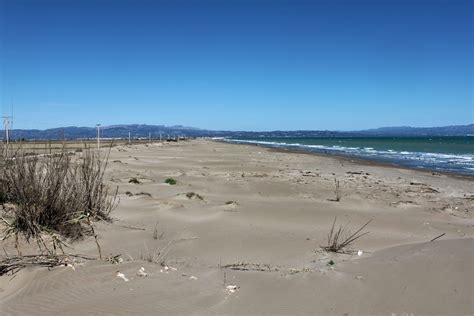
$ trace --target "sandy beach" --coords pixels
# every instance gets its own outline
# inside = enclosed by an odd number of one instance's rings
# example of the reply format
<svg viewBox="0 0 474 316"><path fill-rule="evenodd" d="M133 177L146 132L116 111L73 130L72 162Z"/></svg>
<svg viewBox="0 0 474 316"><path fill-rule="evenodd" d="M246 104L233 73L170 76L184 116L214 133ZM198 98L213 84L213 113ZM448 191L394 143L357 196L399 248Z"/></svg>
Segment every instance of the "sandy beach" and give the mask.
<svg viewBox="0 0 474 316"><path fill-rule="evenodd" d="M326 156L277 151L256 146L231 144L207 140L194 140L174 143L156 143L148 145L119 146L112 148L106 175L111 187L119 186L120 203L112 214L113 223L98 222L96 226L103 253L108 256L120 255L120 263L78 260L68 267L22 269L15 277L0 276L0 315L85 315L229 314L234 315L265 314L368 315L474 315L474 179L359 162ZM366 231L371 232L351 244L352 253L336 254L322 250L335 217L339 223L354 231L371 219ZM93 237L71 243L70 252L96 256ZM10 254L15 251L11 241L0 241L1 246ZM335 178L340 183L341 201L335 201ZM177 181L175 185L164 183L169 177ZM161 262L147 262L154 254ZM35 250L34 245L23 245L24 249ZM130 178L137 178L138 184L129 183Z"/></svg>

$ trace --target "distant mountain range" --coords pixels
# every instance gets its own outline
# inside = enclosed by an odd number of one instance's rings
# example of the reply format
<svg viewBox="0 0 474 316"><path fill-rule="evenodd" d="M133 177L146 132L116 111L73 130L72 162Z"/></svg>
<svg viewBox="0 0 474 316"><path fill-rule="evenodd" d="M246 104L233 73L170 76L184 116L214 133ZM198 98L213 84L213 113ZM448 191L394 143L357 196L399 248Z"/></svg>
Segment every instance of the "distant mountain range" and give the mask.
<svg viewBox="0 0 474 316"><path fill-rule="evenodd" d="M418 128L405 126L399 127L385 127L360 131L356 133L372 136L470 136L468 135L474 136L474 123L469 125L461 125L438 127L428 127Z"/></svg>
<svg viewBox="0 0 474 316"><path fill-rule="evenodd" d="M131 125L114 125L101 127L101 137L106 138L128 138L129 134L134 138L148 138L150 134L152 138L159 138L161 133L162 138L179 136L196 137L324 137L347 136L360 137L364 136L381 137L435 136L474 136L474 124L466 125L421 128L415 127L387 127L356 131L303 130L297 131L268 131L264 132L242 131L215 131L177 125L173 126L129 124ZM70 126L43 130L29 129L16 129L10 132L13 139L29 139L33 140L46 139L68 139L95 138L97 131L96 127L80 127ZM2 132L1 138L5 137Z"/></svg>

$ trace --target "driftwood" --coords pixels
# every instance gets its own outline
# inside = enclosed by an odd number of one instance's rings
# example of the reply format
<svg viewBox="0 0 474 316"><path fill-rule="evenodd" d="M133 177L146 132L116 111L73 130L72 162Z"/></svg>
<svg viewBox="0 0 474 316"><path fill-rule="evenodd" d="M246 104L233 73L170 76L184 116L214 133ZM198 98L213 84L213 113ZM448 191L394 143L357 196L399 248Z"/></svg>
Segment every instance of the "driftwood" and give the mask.
<svg viewBox="0 0 474 316"><path fill-rule="evenodd" d="M430 242L432 242L440 238L446 234L447 233L444 233L430 240Z"/></svg>
<svg viewBox="0 0 474 316"><path fill-rule="evenodd" d="M120 225L116 224L114 225L120 227L133 230L137 230L146 231L146 229L145 228L133 227L134 226Z"/></svg>
<svg viewBox="0 0 474 316"><path fill-rule="evenodd" d="M27 267L36 266L48 267L49 268L60 266L67 266L74 263L74 259L78 258L88 260L95 260L96 258L83 255L24 255L20 256L8 256L0 261L0 276L4 275L10 272L13 274L15 274L22 269Z"/></svg>
<svg viewBox="0 0 474 316"><path fill-rule="evenodd" d="M220 266L220 268L226 269L228 268L233 270L248 271L278 271L279 269L275 267L273 267L269 264L251 263L241 262L237 262L239 263L228 264Z"/></svg>

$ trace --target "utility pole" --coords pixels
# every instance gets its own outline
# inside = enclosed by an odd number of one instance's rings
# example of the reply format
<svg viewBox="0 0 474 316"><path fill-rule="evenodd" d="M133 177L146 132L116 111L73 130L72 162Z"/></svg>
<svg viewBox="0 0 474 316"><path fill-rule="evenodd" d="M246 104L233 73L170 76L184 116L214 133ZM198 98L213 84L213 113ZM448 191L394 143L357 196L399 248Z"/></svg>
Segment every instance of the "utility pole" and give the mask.
<svg viewBox="0 0 474 316"><path fill-rule="evenodd" d="M9 130L11 127L11 121L12 117L10 116L2 116L3 120L4 127L5 131L5 137L7 146L9 143Z"/></svg>
<svg viewBox="0 0 474 316"><path fill-rule="evenodd" d="M130 146L131 143L131 134L129 131L128 136L128 142Z"/></svg>
<svg viewBox="0 0 474 316"><path fill-rule="evenodd" d="M159 136L160 143L162 140L162 134L160 131Z"/></svg>
<svg viewBox="0 0 474 316"><path fill-rule="evenodd" d="M12 121L12 116L2 116L5 133L6 146L5 149L5 157L9 156L8 155L9 141L10 134L9 136L9 131L11 127Z"/></svg>
<svg viewBox="0 0 474 316"><path fill-rule="evenodd" d="M96 125L97 129L97 147L99 151L100 149L100 128L101 124L98 124Z"/></svg>

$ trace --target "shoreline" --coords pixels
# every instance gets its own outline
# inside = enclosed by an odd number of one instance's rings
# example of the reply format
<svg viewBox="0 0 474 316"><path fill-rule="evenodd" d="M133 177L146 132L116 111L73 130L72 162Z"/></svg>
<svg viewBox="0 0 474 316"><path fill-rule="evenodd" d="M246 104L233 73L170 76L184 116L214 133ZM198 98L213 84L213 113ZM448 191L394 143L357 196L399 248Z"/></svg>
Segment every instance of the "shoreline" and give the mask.
<svg viewBox="0 0 474 316"><path fill-rule="evenodd" d="M277 152L312 155L322 157L331 158L342 161L368 166L375 166L389 168L393 168L416 171L430 175L436 176L437 175L442 175L458 179L466 180L474 182L474 175L467 174L448 171L442 171L426 168L418 168L402 165L396 163L374 159L345 155L334 153L329 153L313 152L302 149L292 149L280 147L278 148L270 146L266 146L262 144L254 143L227 142L223 140L213 140L213 141L236 145L242 145L255 146L261 148L265 148L273 152Z"/></svg>

